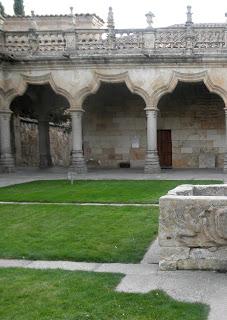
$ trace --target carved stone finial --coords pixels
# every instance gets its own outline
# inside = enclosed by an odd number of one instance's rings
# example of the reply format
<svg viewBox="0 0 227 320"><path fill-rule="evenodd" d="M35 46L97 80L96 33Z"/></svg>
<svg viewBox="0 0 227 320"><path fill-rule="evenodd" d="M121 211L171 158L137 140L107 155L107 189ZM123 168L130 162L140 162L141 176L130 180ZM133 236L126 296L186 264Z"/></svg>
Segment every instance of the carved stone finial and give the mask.
<svg viewBox="0 0 227 320"><path fill-rule="evenodd" d="M187 16L186 26L189 26L193 24L192 17L191 6L187 6L187 14L186 12Z"/></svg>
<svg viewBox="0 0 227 320"><path fill-rule="evenodd" d="M107 25L108 29L114 29L115 27L114 22L114 18L113 11L112 7L109 7L108 17L107 21Z"/></svg>
<svg viewBox="0 0 227 320"><path fill-rule="evenodd" d="M29 29L36 30L37 30L38 27L35 19L35 14L33 9L31 12L31 28Z"/></svg>
<svg viewBox="0 0 227 320"><path fill-rule="evenodd" d="M73 27L75 27L76 21L74 13L73 14L74 7L71 6L70 9L70 15L72 18L72 23Z"/></svg>
<svg viewBox="0 0 227 320"><path fill-rule="evenodd" d="M145 14L148 25L148 28L153 28L153 25L152 27L153 23L153 18L156 16L150 11L146 14Z"/></svg>

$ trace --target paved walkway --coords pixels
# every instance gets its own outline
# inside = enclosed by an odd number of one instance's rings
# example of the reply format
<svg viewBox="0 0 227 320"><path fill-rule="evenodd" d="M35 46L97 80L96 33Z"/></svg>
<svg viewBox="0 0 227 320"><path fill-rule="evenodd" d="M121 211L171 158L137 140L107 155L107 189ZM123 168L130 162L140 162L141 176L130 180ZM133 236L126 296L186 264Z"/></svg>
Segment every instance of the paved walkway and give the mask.
<svg viewBox="0 0 227 320"><path fill-rule="evenodd" d="M193 180L202 180L206 179L215 180L222 180L227 181L227 174L222 173L222 170L210 169L179 170L163 170L158 174L145 174L143 170L135 169L115 169L103 170L99 169L97 170L92 170L85 174L80 174L76 175L76 179L81 180L186 180L184 179ZM6 174L0 174L0 187L14 184L28 182L36 180L58 180L67 179L68 170L64 168L37 169L31 168L25 168L23 169L17 169L16 173Z"/></svg>
<svg viewBox="0 0 227 320"><path fill-rule="evenodd" d="M66 202L68 203L60 202L28 202L4 201L0 201L0 204L5 204L24 205L54 205L73 206L71 205L78 206L103 206L122 207L159 207L159 205L157 204L146 204L140 203L142 204L136 203L93 203L84 203Z"/></svg>

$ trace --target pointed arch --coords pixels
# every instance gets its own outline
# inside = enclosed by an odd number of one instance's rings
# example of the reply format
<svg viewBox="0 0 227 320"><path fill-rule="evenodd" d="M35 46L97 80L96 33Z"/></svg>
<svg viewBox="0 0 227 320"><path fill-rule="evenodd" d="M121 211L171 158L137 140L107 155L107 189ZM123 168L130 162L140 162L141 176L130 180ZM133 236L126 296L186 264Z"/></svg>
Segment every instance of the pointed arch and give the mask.
<svg viewBox="0 0 227 320"><path fill-rule="evenodd" d="M80 109L82 105L87 96L91 94L95 94L99 89L102 83L125 83L127 87L132 94L136 94L140 96L144 101L147 107L151 105L150 101L150 97L148 93L143 89L132 82L129 76L128 71L125 72L116 74L105 74L97 72L94 73L94 81L89 85L83 88L79 91L77 95L78 99L77 99L79 107Z"/></svg>
<svg viewBox="0 0 227 320"><path fill-rule="evenodd" d="M207 70L204 71L195 73L182 73L177 71L173 71L171 78L168 84L162 86L153 92L151 99L153 103L154 108L158 109L158 104L162 96L166 95L165 94L173 92L179 82L203 82L209 91L218 95L223 99L225 106L227 106L227 92L221 87L217 85L213 82L208 74Z"/></svg>
<svg viewBox="0 0 227 320"><path fill-rule="evenodd" d="M8 107L9 107L11 103L16 96L21 96L26 92L28 85L32 84L35 85L40 85L49 84L50 86L56 94L61 95L66 98L69 103L70 107L73 105L73 98L70 93L61 87L58 86L55 82L53 78L51 73L49 73L42 75L38 76L34 76L23 74L21 76L21 80L18 86L6 92L5 96L7 101Z"/></svg>

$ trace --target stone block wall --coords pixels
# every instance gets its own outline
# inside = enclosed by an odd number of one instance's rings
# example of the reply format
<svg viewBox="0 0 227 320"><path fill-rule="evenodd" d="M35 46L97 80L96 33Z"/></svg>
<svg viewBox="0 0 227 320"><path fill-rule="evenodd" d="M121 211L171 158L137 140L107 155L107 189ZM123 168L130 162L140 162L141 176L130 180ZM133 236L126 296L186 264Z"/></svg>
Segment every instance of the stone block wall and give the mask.
<svg viewBox="0 0 227 320"><path fill-rule="evenodd" d="M14 128L15 143L16 161L18 166L28 166L35 167L39 166L39 157L38 134L38 128L37 121L33 120L25 119L21 119L18 126L18 119ZM50 125L50 144L52 161L54 166L69 166L70 160L70 149L71 141L70 143L71 135L62 126L58 126Z"/></svg>
<svg viewBox="0 0 227 320"><path fill-rule="evenodd" d="M90 163L94 162L99 164L100 167L119 167L120 163L130 163L130 167L143 167L144 165L146 146L146 119L145 112L140 104L136 104L136 101L128 101L127 105L111 106L103 106L87 108L83 120L84 144L84 149L85 157Z"/></svg>
<svg viewBox="0 0 227 320"><path fill-rule="evenodd" d="M185 91L182 85L181 91L166 96L160 103L159 108L160 110L158 118L158 129L167 129L171 130L172 140L172 160L173 168L213 168L211 167L223 168L225 137L225 125L224 106L222 101L218 96L211 94L204 87L198 87L197 90L185 87Z"/></svg>
<svg viewBox="0 0 227 320"><path fill-rule="evenodd" d="M225 131L224 112L216 107L208 108L194 105L187 108L187 111L183 110L179 106L175 110L161 111L158 120L158 129L170 129L172 136L172 160L174 168L193 168L206 167L205 162L208 161L208 157L212 157L214 154L214 167L223 167L225 135ZM210 162L210 168L212 166Z"/></svg>

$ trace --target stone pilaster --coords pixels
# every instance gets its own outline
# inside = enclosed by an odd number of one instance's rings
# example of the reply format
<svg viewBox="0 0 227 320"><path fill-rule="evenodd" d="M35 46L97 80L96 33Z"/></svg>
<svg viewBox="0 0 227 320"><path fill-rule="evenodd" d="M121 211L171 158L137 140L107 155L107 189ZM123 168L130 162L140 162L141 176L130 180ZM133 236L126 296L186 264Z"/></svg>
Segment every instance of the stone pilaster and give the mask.
<svg viewBox="0 0 227 320"><path fill-rule="evenodd" d="M148 109L146 110L147 122L147 150L145 164L145 173L155 173L160 172L160 168L159 159L157 151L157 110L152 109Z"/></svg>
<svg viewBox="0 0 227 320"><path fill-rule="evenodd" d="M79 173L85 173L87 172L87 168L83 153L82 146L82 117L83 111L81 110L73 110L75 111L71 111L72 123L72 144L71 165L71 169L76 172Z"/></svg>
<svg viewBox="0 0 227 320"><path fill-rule="evenodd" d="M224 109L225 113L225 148L224 161L224 165L223 169L224 167L224 172L227 173L227 109Z"/></svg>
<svg viewBox="0 0 227 320"><path fill-rule="evenodd" d="M11 147L11 137L10 124L11 112L9 111L0 111L0 171L8 173L16 171L15 170L15 163Z"/></svg>

